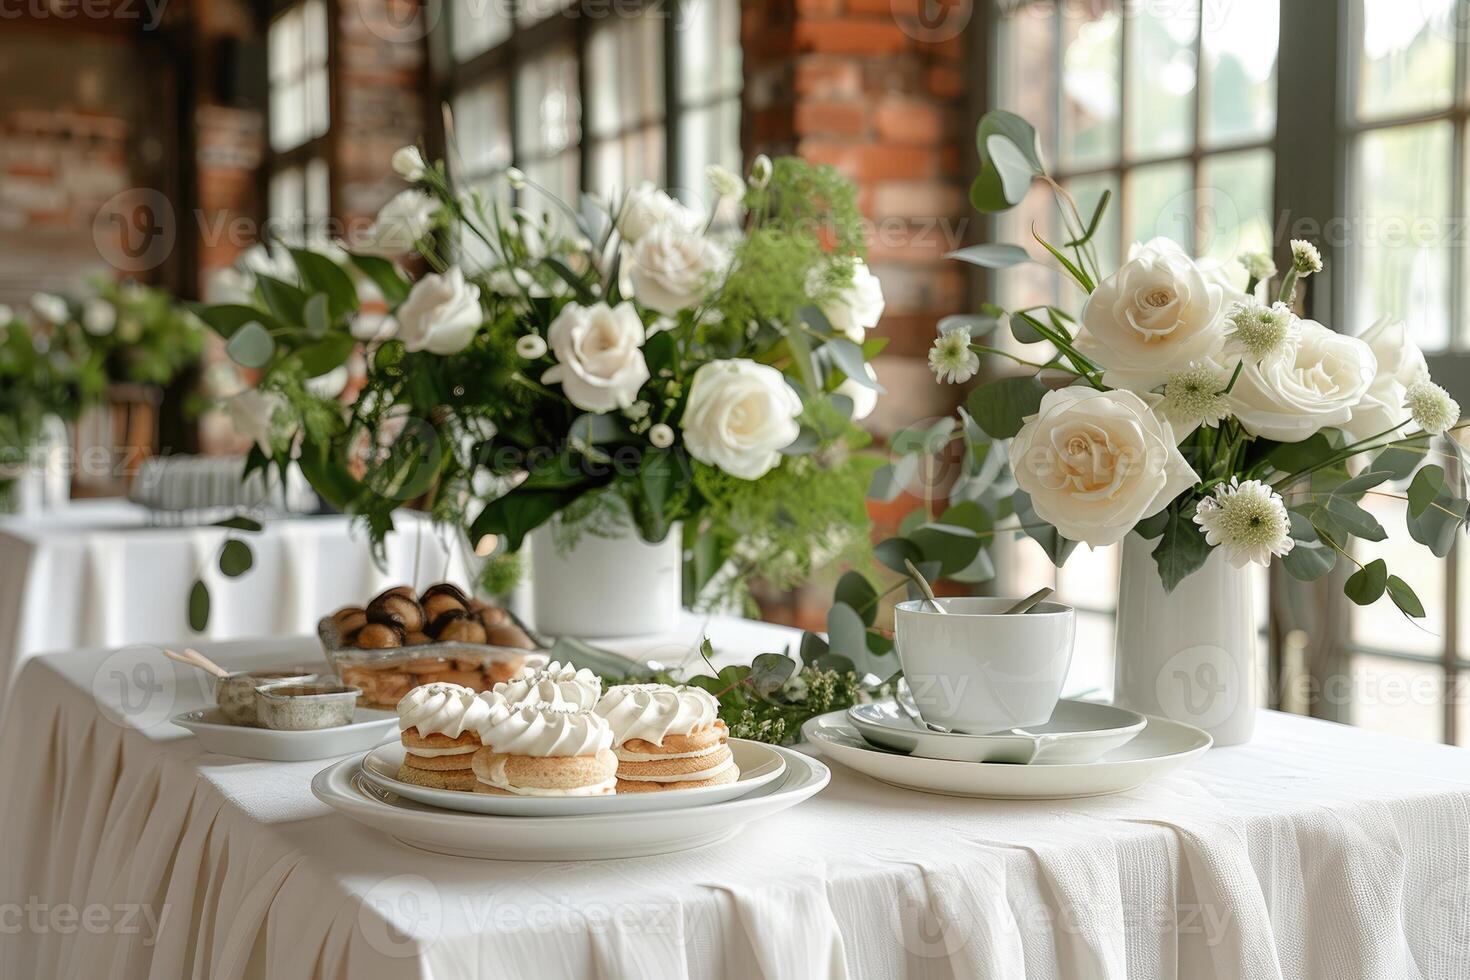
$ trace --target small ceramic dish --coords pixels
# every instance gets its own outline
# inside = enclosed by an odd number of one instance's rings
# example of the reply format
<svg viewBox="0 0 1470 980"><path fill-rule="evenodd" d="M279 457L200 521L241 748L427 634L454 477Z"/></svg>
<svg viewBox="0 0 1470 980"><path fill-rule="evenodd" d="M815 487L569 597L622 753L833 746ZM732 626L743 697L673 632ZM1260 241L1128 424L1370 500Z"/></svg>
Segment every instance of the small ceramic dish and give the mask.
<svg viewBox="0 0 1470 980"><path fill-rule="evenodd" d="M360 688L314 679L302 681L288 681L264 685L256 688L256 713L261 727L278 731L312 731L349 725L354 719Z"/></svg>
<svg viewBox="0 0 1470 980"><path fill-rule="evenodd" d="M293 666L291 667L235 672L217 680L214 691L216 703L222 716L232 724L249 726L257 724L256 704L256 689L262 685L292 681L303 682L315 678L320 672L320 668Z"/></svg>
<svg viewBox="0 0 1470 980"><path fill-rule="evenodd" d="M280 762L293 762L333 758L365 751L389 738L397 738L397 712L359 708L352 723L338 728L304 731L275 731L262 728L234 725L227 722L215 707L185 712L174 717L172 723L192 733L206 751L244 758Z"/></svg>
<svg viewBox="0 0 1470 980"><path fill-rule="evenodd" d="M865 741L877 747L930 759L980 763L1047 764L1086 764L1129 742L1143 730L1148 720L1141 714L1107 704L1065 699L1059 701L1050 719L1041 725L986 735L933 732L913 720L892 697L848 708L848 720Z"/></svg>

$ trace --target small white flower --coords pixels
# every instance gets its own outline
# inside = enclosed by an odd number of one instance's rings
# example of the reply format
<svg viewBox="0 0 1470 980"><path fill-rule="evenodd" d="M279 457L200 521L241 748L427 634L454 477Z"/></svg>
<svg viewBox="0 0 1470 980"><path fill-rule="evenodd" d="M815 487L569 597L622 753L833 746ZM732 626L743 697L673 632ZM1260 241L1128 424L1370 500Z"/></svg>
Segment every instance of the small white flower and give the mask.
<svg viewBox="0 0 1470 980"><path fill-rule="evenodd" d="M442 356L454 355L467 347L484 321L484 316L480 307L478 286L466 281L459 267L453 265L443 274L428 273L417 282L395 314L399 326L398 335L409 352L427 351Z"/></svg>
<svg viewBox="0 0 1470 980"><path fill-rule="evenodd" d="M1207 361L1192 364L1186 369L1171 376L1164 386L1163 399L1157 411L1174 426L1176 435L1181 441L1200 426L1216 426L1231 413L1228 398L1224 393L1230 379L1226 372Z"/></svg>
<svg viewBox="0 0 1470 980"><path fill-rule="evenodd" d="M388 259L407 252L429 233L440 207L439 201L423 191L411 189L397 194L379 212L374 223L355 244L354 252Z"/></svg>
<svg viewBox="0 0 1470 980"><path fill-rule="evenodd" d="M746 191L745 181L737 174L720 164L709 164L706 169L706 177L711 187L720 198L743 198Z"/></svg>
<svg viewBox="0 0 1470 980"><path fill-rule="evenodd" d="M655 448L662 449L672 446L675 440L674 430L669 425L662 423L657 423L650 428L648 434L649 441Z"/></svg>
<svg viewBox="0 0 1470 980"><path fill-rule="evenodd" d="M377 312L361 312L349 323L349 331L355 340L367 343L383 341L393 338L398 333L398 324L391 315Z"/></svg>
<svg viewBox="0 0 1470 980"><path fill-rule="evenodd" d="M929 365L941 383L965 383L978 373L980 364L978 354L970 348L968 331L961 329L945 331L935 341L928 355Z"/></svg>
<svg viewBox="0 0 1470 980"><path fill-rule="evenodd" d="M773 170L772 160L766 154L759 154L753 162L750 179L751 184L758 188L764 188L770 181Z"/></svg>
<svg viewBox="0 0 1470 980"><path fill-rule="evenodd" d="M67 321L70 316L69 308L65 300L56 295L42 292L32 296L30 303L33 309L47 322L58 325Z"/></svg>
<svg viewBox="0 0 1470 980"><path fill-rule="evenodd" d="M851 281L841 291L825 297L818 305L836 332L859 344L863 343L869 330L875 327L884 313L885 303L880 282L863 261L857 260L853 263ZM821 282L816 268L808 278L808 291L815 291Z"/></svg>
<svg viewBox="0 0 1470 980"><path fill-rule="evenodd" d="M539 358L545 355L548 349L546 342L539 334L528 334L519 338L516 343L516 351L523 359L532 360Z"/></svg>
<svg viewBox="0 0 1470 980"><path fill-rule="evenodd" d="M1257 280L1269 280L1277 275L1278 270L1270 254L1264 251L1244 253L1237 259L1246 270L1250 278Z"/></svg>
<svg viewBox="0 0 1470 980"><path fill-rule="evenodd" d="M1268 565L1272 556L1284 556L1292 550L1295 543L1290 534L1290 522L1283 499L1267 485L1257 480L1240 481L1233 476L1230 483L1216 485L1213 497L1206 497L1198 503L1193 520L1204 530L1208 545L1223 547L1227 561L1234 567L1242 568L1249 563Z"/></svg>
<svg viewBox="0 0 1470 980"><path fill-rule="evenodd" d="M1316 246L1305 240L1292 240L1290 244L1294 268L1298 275L1304 277L1322 271L1323 263L1320 252Z"/></svg>
<svg viewBox="0 0 1470 980"><path fill-rule="evenodd" d="M1458 422L1460 415L1460 407L1444 388L1427 380L1420 380L1408 387L1405 398L1405 405L1415 423L1425 432L1435 435L1442 434Z"/></svg>
<svg viewBox="0 0 1470 980"><path fill-rule="evenodd" d="M10 306L4 304L0 304L0 324L7 325L15 319L14 312Z"/></svg>
<svg viewBox="0 0 1470 980"><path fill-rule="evenodd" d="M637 421L645 420L651 410L651 406L648 401L639 399L625 409L623 413L628 420Z"/></svg>
<svg viewBox="0 0 1470 980"><path fill-rule="evenodd" d="M308 392L318 398L326 400L334 400L345 390L350 378L350 371L346 365L340 365L325 373L306 380L305 385Z"/></svg>
<svg viewBox="0 0 1470 980"><path fill-rule="evenodd" d="M424 178L427 169L426 164L421 152L417 146L409 145L400 148L392 155L391 164L393 170L406 181L416 182Z"/></svg>
<svg viewBox="0 0 1470 980"><path fill-rule="evenodd" d="M1299 334L1299 320L1284 303L1279 302L1266 306L1252 301L1235 305L1227 317L1226 350L1259 361L1283 351Z"/></svg>
<svg viewBox="0 0 1470 980"><path fill-rule="evenodd" d="M671 225L683 232L695 232L701 223L693 211L650 182L645 181L629 190L624 197L615 219L616 228L627 243L635 243L660 226Z"/></svg>
<svg viewBox="0 0 1470 980"><path fill-rule="evenodd" d="M514 167L509 167L505 172L506 178L511 188L518 191L524 189L528 182L525 173L518 168Z"/></svg>
<svg viewBox="0 0 1470 980"><path fill-rule="evenodd" d="M272 455L282 436L283 428L281 414L286 407L286 399L278 391L249 388L227 399L223 406L237 434L253 442L267 455Z"/></svg>
<svg viewBox="0 0 1470 980"><path fill-rule="evenodd" d="M117 321L117 310L111 303L100 297L94 297L86 302L83 307L81 319L82 326L90 335L100 337L112 333Z"/></svg>
<svg viewBox="0 0 1470 980"><path fill-rule="evenodd" d="M835 389L834 394L848 398L852 404L851 421L861 421L869 417L877 406L879 391L874 387L862 384L849 376ZM870 364L863 364L864 370L868 379L876 385L878 380L874 367Z"/></svg>

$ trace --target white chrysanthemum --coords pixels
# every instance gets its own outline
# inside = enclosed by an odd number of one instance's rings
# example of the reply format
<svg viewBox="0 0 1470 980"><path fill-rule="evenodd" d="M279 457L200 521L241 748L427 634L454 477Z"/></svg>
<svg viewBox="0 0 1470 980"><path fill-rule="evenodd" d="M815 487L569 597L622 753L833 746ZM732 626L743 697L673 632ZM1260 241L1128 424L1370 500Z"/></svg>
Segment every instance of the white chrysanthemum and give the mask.
<svg viewBox="0 0 1470 980"><path fill-rule="evenodd" d="M963 383L971 379L979 371L979 356L969 345L970 338L967 330L947 330L936 339L928 355L928 363L941 383Z"/></svg>
<svg viewBox="0 0 1470 980"><path fill-rule="evenodd" d="M1188 368L1172 375L1164 386L1163 399L1156 410L1174 427L1176 436L1181 440L1201 425L1214 426L1230 415L1229 402L1225 392L1230 380L1227 373L1210 362L1190 363Z"/></svg>
<svg viewBox="0 0 1470 980"><path fill-rule="evenodd" d="M1294 268L1299 276L1306 276L1323 271L1323 262L1320 252L1316 246L1305 240L1292 240L1290 244Z"/></svg>
<svg viewBox="0 0 1470 980"><path fill-rule="evenodd" d="M1269 252L1251 252L1239 255L1238 260L1252 279L1261 280L1268 280L1276 276L1278 270Z"/></svg>
<svg viewBox="0 0 1470 980"><path fill-rule="evenodd" d="M1421 380L1408 387L1405 397L1405 407L1410 413L1412 420L1425 432L1436 435L1442 434L1458 422L1460 415L1460 407L1444 388L1427 380Z"/></svg>
<svg viewBox="0 0 1470 980"><path fill-rule="evenodd" d="M675 440L675 432L669 425L662 423L656 423L649 429L648 436L650 442L655 448L662 449L672 446Z"/></svg>
<svg viewBox="0 0 1470 980"><path fill-rule="evenodd" d="M1226 350L1259 361L1282 351L1295 339L1299 332L1299 320L1284 303L1278 302L1268 307L1255 302L1236 304L1227 317Z"/></svg>
<svg viewBox="0 0 1470 980"><path fill-rule="evenodd" d="M1216 485L1213 497L1206 497L1198 503L1193 520L1204 530L1208 545L1223 547L1227 561L1234 567L1242 568L1249 563L1268 565L1272 556L1284 556L1291 551L1295 543L1290 534L1290 522L1282 497L1263 482L1256 480L1239 481L1239 477L1232 477L1230 484Z"/></svg>
<svg viewBox="0 0 1470 980"><path fill-rule="evenodd" d="M548 347L544 338L537 334L528 334L519 338L516 343L517 353L524 359L533 360L541 357L547 353Z"/></svg>

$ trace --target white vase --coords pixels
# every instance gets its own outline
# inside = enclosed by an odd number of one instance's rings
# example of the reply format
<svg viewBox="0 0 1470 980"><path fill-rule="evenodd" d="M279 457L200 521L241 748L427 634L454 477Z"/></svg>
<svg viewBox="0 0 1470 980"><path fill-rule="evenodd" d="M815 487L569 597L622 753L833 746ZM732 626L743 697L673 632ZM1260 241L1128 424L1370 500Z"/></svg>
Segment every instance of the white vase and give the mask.
<svg viewBox="0 0 1470 980"><path fill-rule="evenodd" d="M682 526L674 524L663 541L654 545L644 541L630 525L611 532L580 532L568 548L559 547L556 538L562 535L548 522L531 533L532 620L535 630L550 637L567 636L590 639L657 635L672 632L678 623L682 594Z"/></svg>
<svg viewBox="0 0 1470 980"><path fill-rule="evenodd" d="M1158 543L1131 533L1123 543L1117 616L1114 702L1127 708L1192 724L1210 733L1218 746L1245 743L1252 737L1258 705L1257 665L1258 633L1250 570L1231 567L1219 549L1214 549L1204 565L1181 581L1172 592L1165 592L1152 551Z"/></svg>
<svg viewBox="0 0 1470 980"><path fill-rule="evenodd" d="M71 469L70 446L70 435L64 420L54 415L48 415L43 418L35 445L27 449L27 458L21 466L11 491L11 508L14 513L25 516L33 516L65 506L70 498Z"/></svg>

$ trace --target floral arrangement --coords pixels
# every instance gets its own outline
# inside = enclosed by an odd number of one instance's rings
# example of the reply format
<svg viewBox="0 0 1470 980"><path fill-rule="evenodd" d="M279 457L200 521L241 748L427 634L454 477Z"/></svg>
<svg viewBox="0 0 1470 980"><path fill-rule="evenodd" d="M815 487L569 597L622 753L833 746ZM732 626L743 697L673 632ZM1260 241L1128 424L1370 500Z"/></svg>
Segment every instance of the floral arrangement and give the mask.
<svg viewBox="0 0 1470 980"><path fill-rule="evenodd" d="M559 201L512 168L492 190L458 188L446 167L409 146L394 156L394 169L411 185L387 204L367 233L336 248L288 248L288 262L256 262L242 300L199 308L237 363L259 372L257 386L231 400L238 426L255 438L251 467L299 462L307 478L333 504L362 518L380 542L397 508L412 503L479 543L491 534L512 554L531 531L550 522L570 535L631 526L647 541L661 541L678 523L692 555L691 596L733 559L735 584L756 573L782 585L803 581L820 564L867 549L864 492L877 462L858 451L867 439L855 422L872 410L880 388L868 363L883 343L866 335L884 309L881 291L866 267L854 189L832 170L793 159L757 160L748 180L716 166L708 173L715 204L699 211L646 184L606 200ZM363 382L346 397L333 377L360 350L364 356ZM513 193L543 203L536 210L505 204Z"/></svg>
<svg viewBox="0 0 1470 980"><path fill-rule="evenodd" d="M1379 559L1361 565L1348 549L1352 538L1381 541L1388 533L1360 501L1368 494L1407 499L1407 532L1438 556L1446 555L1467 515L1461 447L1445 434L1461 426L1459 405L1429 378L1426 362L1401 323L1380 321L1359 337L1345 336L1294 312L1298 284L1322 270L1322 256L1308 241L1291 242L1291 264L1281 276L1267 255L1246 256L1242 283L1199 265L1175 243L1162 239L1134 245L1118 270L1100 269L1093 239L1108 201L1106 193L1088 216L1045 171L1031 127L1012 113L990 113L978 127L983 169L970 195L977 209L989 214L1011 208L1037 179L1054 189L1069 238L1058 245L1036 238L1084 297L1079 311L1048 305L1012 310L988 306L981 315L944 322L929 361L941 382L965 383L978 373L981 355L1007 359L1026 371L981 384L969 396L960 426L952 422L927 449L940 452L952 433L966 443L958 495L978 536L1014 514L1017 528L1040 542L1058 565L1077 541L1094 547L1117 543L1132 531L1157 542L1152 551L1166 589L1171 589L1219 549L1233 567L1279 559L1291 575L1305 581L1325 575L1341 558L1360 566L1344 583L1348 598L1365 605L1386 594L1408 616L1424 615L1418 596ZM992 270L1031 261L1018 244L986 244L962 250L955 257ZM1006 323L1019 347L1004 349L988 336ZM901 458L880 477L893 483ZM1386 489L1408 481L1403 495Z"/></svg>

